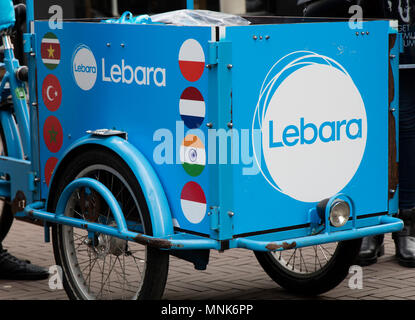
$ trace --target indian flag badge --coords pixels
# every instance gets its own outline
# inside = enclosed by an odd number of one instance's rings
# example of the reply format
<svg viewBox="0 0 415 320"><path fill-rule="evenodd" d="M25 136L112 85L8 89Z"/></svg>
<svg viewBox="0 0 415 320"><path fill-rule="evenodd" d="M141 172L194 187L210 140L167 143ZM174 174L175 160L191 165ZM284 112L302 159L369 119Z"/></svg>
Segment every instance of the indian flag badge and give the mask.
<svg viewBox="0 0 415 320"><path fill-rule="evenodd" d="M206 163L206 153L205 148L201 140L195 135L188 134L184 139L180 148L180 158L182 165L184 169L190 176L195 177L200 175L203 171L205 167Z"/></svg>
<svg viewBox="0 0 415 320"><path fill-rule="evenodd" d="M48 32L43 38L41 44L41 57L44 64L49 70L53 70L59 65L61 58L61 49L59 40L55 34Z"/></svg>
<svg viewBox="0 0 415 320"><path fill-rule="evenodd" d="M188 221L194 224L198 224L205 218L207 207L207 203L205 194L203 190L200 185L195 182L191 181L186 184L183 188L181 194L181 204L182 210L184 215Z"/></svg>

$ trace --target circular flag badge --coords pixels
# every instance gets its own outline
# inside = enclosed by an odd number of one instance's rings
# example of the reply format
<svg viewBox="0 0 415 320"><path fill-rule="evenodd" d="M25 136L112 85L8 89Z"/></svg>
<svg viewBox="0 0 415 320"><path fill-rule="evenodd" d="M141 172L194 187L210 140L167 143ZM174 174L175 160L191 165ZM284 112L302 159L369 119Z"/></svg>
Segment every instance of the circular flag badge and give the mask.
<svg viewBox="0 0 415 320"><path fill-rule="evenodd" d="M181 96L179 105L180 107L180 114L182 120L189 129L196 129L200 127L203 122L205 118L206 108L204 99L202 95L199 90L193 87L188 87L190 88L185 89Z"/></svg>
<svg viewBox="0 0 415 320"><path fill-rule="evenodd" d="M48 110L52 111L56 111L60 106L62 101L62 91L60 83L57 77L51 74L44 79L42 86L42 95L44 103Z"/></svg>
<svg viewBox="0 0 415 320"><path fill-rule="evenodd" d="M203 171L205 167L206 163L206 153L205 148L200 138L195 135L188 134L185 138L182 143L180 149L180 158L182 165L184 169L190 176L195 177L200 175Z"/></svg>
<svg viewBox="0 0 415 320"><path fill-rule="evenodd" d="M205 65L205 56L202 47L199 42L193 39L187 39L182 45L179 54L179 65L183 76L189 81L194 82L200 79L204 71Z"/></svg>
<svg viewBox="0 0 415 320"><path fill-rule="evenodd" d="M45 169L44 173L45 177L45 181L48 187L49 187L50 181L56 166L58 162L58 159L54 157L52 157L48 159L45 165Z"/></svg>
<svg viewBox="0 0 415 320"><path fill-rule="evenodd" d="M54 70L59 65L61 57L61 49L59 40L55 34L48 32L43 38L41 44L41 57L44 64L49 70Z"/></svg>
<svg viewBox="0 0 415 320"><path fill-rule="evenodd" d="M61 125L59 121L56 117L52 116L51 116L46 119L46 120L43 127L43 135L45 143L47 147L50 152L54 153L58 152L61 148L63 143L63 130Z"/></svg>
<svg viewBox="0 0 415 320"><path fill-rule="evenodd" d="M206 198L203 190L200 185L195 182L188 182L184 187L181 193L181 204L182 210L187 220L194 224L200 223L204 218L206 214L207 205L206 202Z"/></svg>

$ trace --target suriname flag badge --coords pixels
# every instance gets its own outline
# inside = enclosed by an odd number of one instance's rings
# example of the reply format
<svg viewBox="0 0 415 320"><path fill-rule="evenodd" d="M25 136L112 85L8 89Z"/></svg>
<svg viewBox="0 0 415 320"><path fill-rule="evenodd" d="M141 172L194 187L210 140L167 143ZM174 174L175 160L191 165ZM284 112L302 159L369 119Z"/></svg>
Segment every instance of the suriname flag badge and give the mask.
<svg viewBox="0 0 415 320"><path fill-rule="evenodd" d="M61 49L59 40L55 34L48 32L43 38L41 44L41 57L44 64L49 70L53 70L59 65L61 57Z"/></svg>
<svg viewBox="0 0 415 320"><path fill-rule="evenodd" d="M195 135L189 134L184 139L180 148L180 158L182 165L184 169L190 176L195 177L200 175L203 171L205 167L206 163L206 152L203 143L200 138Z"/></svg>

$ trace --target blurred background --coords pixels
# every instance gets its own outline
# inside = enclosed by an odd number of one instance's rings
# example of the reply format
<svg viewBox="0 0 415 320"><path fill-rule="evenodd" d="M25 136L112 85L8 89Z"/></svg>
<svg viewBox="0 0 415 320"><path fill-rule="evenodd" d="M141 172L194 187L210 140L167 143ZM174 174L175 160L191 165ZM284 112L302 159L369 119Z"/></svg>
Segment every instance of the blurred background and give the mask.
<svg viewBox="0 0 415 320"><path fill-rule="evenodd" d="M363 18L377 18L398 19L400 32L403 36L403 42L404 52L401 56L401 67L415 68L415 0L194 0L195 9L204 9L248 16L280 16L345 18L350 19L355 13L352 9L354 5L358 5L362 8ZM59 5L63 8L64 19L85 19L111 17L119 17L124 11L131 11L134 15L151 14L186 8L186 0L35 0L35 19L50 19L49 7L53 5ZM25 0L14 0L14 4L25 3Z"/></svg>
<svg viewBox="0 0 415 320"><path fill-rule="evenodd" d="M48 10L51 5L59 5L63 8L64 18L80 18L111 17L118 16L125 11L130 11L134 14L152 14L186 8L186 0L70 0L37 0L36 3L35 14L37 19L42 19L50 17ZM302 16L302 7L297 5L297 0L195 0L195 9L204 9L239 14L272 15L295 15ZM24 3L24 0L15 0L14 3Z"/></svg>

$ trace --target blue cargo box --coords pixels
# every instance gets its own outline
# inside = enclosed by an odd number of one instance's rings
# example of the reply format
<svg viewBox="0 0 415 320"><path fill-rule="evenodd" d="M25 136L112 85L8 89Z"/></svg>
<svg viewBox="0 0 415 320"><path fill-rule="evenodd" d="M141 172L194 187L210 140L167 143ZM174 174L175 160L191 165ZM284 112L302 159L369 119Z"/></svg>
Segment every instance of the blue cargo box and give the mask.
<svg viewBox="0 0 415 320"><path fill-rule="evenodd" d="M175 230L220 240L245 237L261 238L271 236L275 240L312 235L312 212L320 201L338 195L349 199L355 219L338 230L377 225L381 216L397 212L397 184L393 177L397 159L397 137L394 125L397 121L398 59L389 58L397 49L394 40L397 34L388 21L365 21L362 30L351 29L347 22L277 23L274 18L260 25L217 27L193 27L166 25L134 25L76 21L64 21L62 29L50 30L47 21L35 21L39 115L40 158L42 174L42 197L47 199L54 169L76 140L98 129L117 130L128 135L128 141L141 151L156 171L167 197Z"/></svg>

